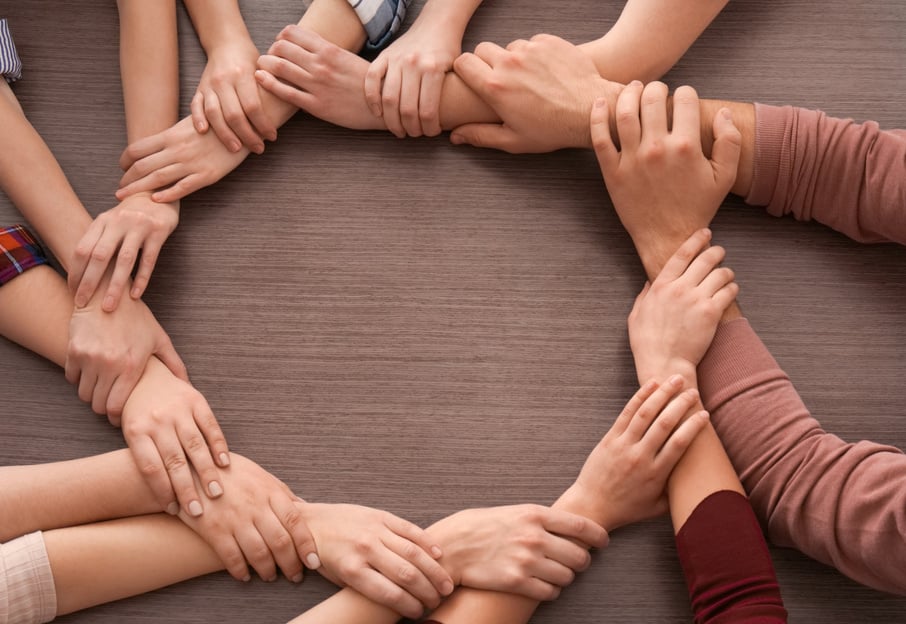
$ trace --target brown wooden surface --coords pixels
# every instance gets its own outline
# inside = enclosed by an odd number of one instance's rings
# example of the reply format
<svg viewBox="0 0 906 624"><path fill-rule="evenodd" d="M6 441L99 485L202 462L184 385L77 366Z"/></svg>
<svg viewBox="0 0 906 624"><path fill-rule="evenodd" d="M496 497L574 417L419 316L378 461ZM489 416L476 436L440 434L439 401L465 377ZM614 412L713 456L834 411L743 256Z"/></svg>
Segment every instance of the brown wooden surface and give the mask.
<svg viewBox="0 0 906 624"><path fill-rule="evenodd" d="M531 501L550 502L565 488L635 387L624 319L644 279L633 250L611 208L592 154L576 151L522 157L450 146L445 138L399 141L385 135L349 132L299 114L281 132L280 140L217 185L184 200L180 227L167 243L146 300L174 339L197 385L216 411L232 446L280 476L305 498L380 506L423 524L461 508ZM905 250L896 246L860 246L820 226L777 219L730 199L713 225L742 284L742 308L826 428L848 439L867 438L906 447L906 392ZM815 106L835 115L877 120L885 127L906 127L906 6L899 0L859 3L834 1L732 2L668 77L670 86L691 82L703 96ZM116 7L110 0L3 2L0 13L8 18L26 70L15 91L93 215L111 206L125 137L117 59ZM611 545L559 600L538 610L534 623L686 622L690 613L667 519L617 531ZM0 345L3 413L0 417L0 464L47 462L103 452L122 446L121 434L81 403L58 369L10 343ZM68 617L62 623L281 622L332 593L333 587L314 575L300 587L256 581L243 586L219 574ZM906 600L867 590L791 550L772 551L793 622L906 622ZM488 0L466 35L467 49L484 39L502 43L546 30L578 42L601 35L618 16L622 3ZM261 49L302 10L299 1L241 2L252 34ZM205 59L184 12L180 12L183 101L185 111ZM20 219L5 197L0 199L0 222Z"/></svg>

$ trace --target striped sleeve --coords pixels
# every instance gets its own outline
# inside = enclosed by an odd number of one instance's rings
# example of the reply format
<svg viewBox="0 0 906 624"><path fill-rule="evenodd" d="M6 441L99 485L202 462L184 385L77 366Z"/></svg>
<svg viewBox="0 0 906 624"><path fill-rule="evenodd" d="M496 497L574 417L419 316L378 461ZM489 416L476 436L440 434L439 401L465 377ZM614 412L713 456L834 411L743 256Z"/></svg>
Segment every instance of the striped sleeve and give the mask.
<svg viewBox="0 0 906 624"><path fill-rule="evenodd" d="M365 28L367 35L366 49L373 50L379 50L386 46L399 30L406 15L407 8L411 0L348 0Z"/></svg>
<svg viewBox="0 0 906 624"><path fill-rule="evenodd" d="M0 72L7 82L14 82L20 78L22 66L9 30L8 24L6 19L0 19Z"/></svg>

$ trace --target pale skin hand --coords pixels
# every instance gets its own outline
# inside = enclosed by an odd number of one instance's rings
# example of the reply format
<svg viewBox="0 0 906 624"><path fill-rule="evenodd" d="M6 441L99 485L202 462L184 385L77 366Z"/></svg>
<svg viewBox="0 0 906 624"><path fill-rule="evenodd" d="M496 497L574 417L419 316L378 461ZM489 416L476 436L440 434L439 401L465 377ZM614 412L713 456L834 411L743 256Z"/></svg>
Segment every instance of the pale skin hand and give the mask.
<svg viewBox="0 0 906 624"><path fill-rule="evenodd" d="M694 371L712 342L719 322L725 310L735 299L739 291L731 269L718 266L726 254L722 246L708 247L711 236L709 230L701 230L692 235L668 261L653 283L647 283L636 300L628 319L630 342L639 379L647 379L661 375L665 371Z"/></svg>
<svg viewBox="0 0 906 624"><path fill-rule="evenodd" d="M584 517L538 505L526 504L493 508L464 510L436 522L428 530L442 545L445 554L440 561L450 572L456 584L479 589L517 594L538 601L552 600L559 596L560 589L574 581L575 573L587 568L591 561L587 548L607 546L608 537L603 528Z"/></svg>
<svg viewBox="0 0 906 624"><path fill-rule="evenodd" d="M436 541L421 528L388 512L355 505L337 504L299 503L299 508L306 524L314 537L321 559L320 573L338 585L349 586L375 602L390 608L402 615L413 618L421 617L425 608L435 608L443 596L450 594L454 587L452 578L435 559L443 554Z"/></svg>
<svg viewBox="0 0 906 624"><path fill-rule="evenodd" d="M317 567L319 563L315 541L297 504L298 499L284 483L252 461L233 452L229 467L213 471L228 493L208 502L204 515L196 517L182 509L179 514L181 519L207 542L217 554L230 574L238 580L249 581L249 576L247 561L264 581L276 581L278 568L293 582L301 582L303 578L303 562L310 562L311 567ZM199 474L195 474L197 487L201 486Z"/></svg>
<svg viewBox="0 0 906 624"><path fill-rule="evenodd" d="M68 276L69 287L75 294L75 307L84 307L93 296L110 263L115 260L115 267L101 307L106 312L113 312L118 305L123 293L129 286L130 274L141 252L141 260L129 294L134 299L139 299L145 291L164 243L177 226L179 218L179 203L155 203L148 193L141 193L126 198L117 206L99 215L77 245L72 260L72 268Z"/></svg>
<svg viewBox="0 0 906 624"><path fill-rule="evenodd" d="M175 376L188 380L186 368L169 337L142 301L124 298L114 313L101 310L101 300L108 288L111 271L109 267L107 273L95 295L85 307L74 309L69 324L69 340L64 366L66 381L77 386L80 399L89 403L97 414L107 414L112 424L116 425L126 402L142 374L151 355L158 357Z"/></svg>
<svg viewBox="0 0 906 624"><path fill-rule="evenodd" d="M125 406L122 417L123 434L138 467L162 508L172 515L180 511L194 517L201 516L205 509L198 492L204 490L209 498L217 498L225 491L214 462L222 466L229 465L229 451L223 434L204 397L187 382L176 377L156 358L152 358ZM198 474L204 488L196 488L190 465Z"/></svg>
<svg viewBox="0 0 906 624"><path fill-rule="evenodd" d="M588 56L567 41L551 35L537 35L529 41L518 40L511 43L504 49L492 43L480 43L473 54L463 54L453 63L457 75L503 119L503 124L469 124L456 128L450 136L454 144L466 143L480 147L491 147L514 153L547 152L569 147L582 147L588 145L588 113L596 97L603 96L614 102L622 87L603 79Z"/></svg>
<svg viewBox="0 0 906 624"><path fill-rule="evenodd" d="M740 154L741 136L727 109L721 109L713 120L714 141L709 160L702 151L700 102L693 88L684 86L677 89L673 99L672 128L668 130L668 89L663 83L655 82L644 87L637 81L622 90L614 110L620 149L616 147L610 126L610 111L613 105L604 99L596 100L591 115L591 131L594 146L605 182L618 215L633 240L650 276L653 263L662 266L678 245L672 246L663 257L654 257L642 251L661 247L655 239L686 240L690 233L708 225L734 183Z"/></svg>

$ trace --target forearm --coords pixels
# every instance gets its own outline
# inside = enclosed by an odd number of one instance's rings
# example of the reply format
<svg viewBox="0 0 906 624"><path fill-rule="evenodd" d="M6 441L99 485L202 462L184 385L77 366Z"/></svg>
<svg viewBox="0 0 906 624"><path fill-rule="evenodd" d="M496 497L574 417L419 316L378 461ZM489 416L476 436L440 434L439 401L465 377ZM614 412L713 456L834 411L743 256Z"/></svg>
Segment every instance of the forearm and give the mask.
<svg viewBox="0 0 906 624"><path fill-rule="evenodd" d="M0 133L0 186L32 226L67 271L76 245L91 223L91 218L80 202L50 150L22 112L11 90L5 81L0 80L0 121L4 130Z"/></svg>
<svg viewBox="0 0 906 624"><path fill-rule="evenodd" d="M400 616L389 608L376 604L354 590L345 588L290 621L289 624L320 624L328 621L334 624L358 624L365 622L372 624L392 624L400 620Z"/></svg>
<svg viewBox="0 0 906 624"><path fill-rule="evenodd" d="M208 0L183 0L188 11L203 48L209 57L219 47L230 44L238 40L245 40L252 42L241 13L238 0L230 0L218 2L212 2Z"/></svg>
<svg viewBox="0 0 906 624"><path fill-rule="evenodd" d="M45 265L33 268L4 285L0 290L0 334L62 367L65 360L68 341L68 327L73 308L72 299L65 282L53 269Z"/></svg>
<svg viewBox="0 0 906 624"><path fill-rule="evenodd" d="M0 542L38 530L45 530L162 511L158 505L128 450L124 449L93 457L40 465L0 467L0 479L5 485L0 491Z"/></svg>
<svg viewBox="0 0 906 624"><path fill-rule="evenodd" d="M57 595L57 614L61 615L123 598L148 592L175 583L223 569L221 562L203 540L177 518L161 514L154 514L71 527L45 532L44 537Z"/></svg>
<svg viewBox="0 0 906 624"><path fill-rule="evenodd" d="M678 61L727 3L727 0L628 0L620 17L610 30L601 38L581 46L592 58L600 74L607 79L625 84L633 80L648 82L659 79Z"/></svg>
<svg viewBox="0 0 906 624"><path fill-rule="evenodd" d="M128 143L153 135L170 127L178 120L178 45L175 1L118 0L120 23L120 66L126 115Z"/></svg>
<svg viewBox="0 0 906 624"><path fill-rule="evenodd" d="M440 25L448 33L461 41L464 35L466 28L474 13L481 4L483 0L460 0L456 2L450 2L446 0L427 0L412 28L427 24Z"/></svg>

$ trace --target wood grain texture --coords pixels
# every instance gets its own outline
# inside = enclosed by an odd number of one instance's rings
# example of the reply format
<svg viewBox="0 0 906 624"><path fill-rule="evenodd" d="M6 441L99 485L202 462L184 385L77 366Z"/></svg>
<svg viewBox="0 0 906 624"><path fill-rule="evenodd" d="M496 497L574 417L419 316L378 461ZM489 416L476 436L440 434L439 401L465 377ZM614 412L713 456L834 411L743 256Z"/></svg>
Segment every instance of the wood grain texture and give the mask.
<svg viewBox="0 0 906 624"><path fill-rule="evenodd" d="M145 299L169 332L235 448L277 474L306 498L379 506L423 524L464 507L553 500L567 485L635 387L624 319L644 279L630 242L614 216L592 154L576 151L523 157L449 146L445 137L414 141L343 130L300 115L281 130L280 140L224 180L184 201L180 227L167 244ZM728 248L746 314L825 427L849 439L867 438L905 447L906 250L897 246L861 246L819 226L774 218L729 199L714 224L717 240ZM671 87L691 82L703 96L814 106L836 115L878 120L885 127L906 127L906 5L897 0L866 3L789 1L731 3L667 78ZM1 2L25 64L25 77L14 90L93 215L111 206L125 134L117 62L117 10L110 0ZM611 545L556 603L541 607L536 623L689 622L689 606L666 519L615 532ZM80 402L57 369L7 342L0 345L4 411L0 419L0 465L40 462L97 454L123 445L119 433ZM218 574L58 620L67 623L212 622L282 622L330 594L333 587L314 575L300 587L256 581L242 586ZM906 619L906 600L868 590L793 551L774 549L774 558L792 622L894 622ZM478 10L464 45L552 32L578 42L601 35L618 16L622 3L494 0ZM241 1L253 37L262 50L284 24L299 18L297 0ZM205 59L185 14L180 12L183 102L186 109ZM19 219L6 198L0 198L0 222Z"/></svg>

